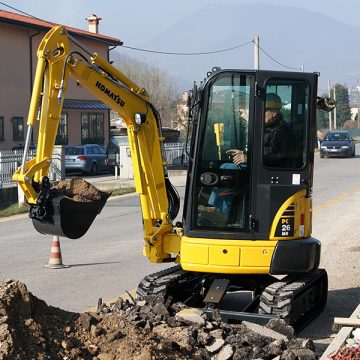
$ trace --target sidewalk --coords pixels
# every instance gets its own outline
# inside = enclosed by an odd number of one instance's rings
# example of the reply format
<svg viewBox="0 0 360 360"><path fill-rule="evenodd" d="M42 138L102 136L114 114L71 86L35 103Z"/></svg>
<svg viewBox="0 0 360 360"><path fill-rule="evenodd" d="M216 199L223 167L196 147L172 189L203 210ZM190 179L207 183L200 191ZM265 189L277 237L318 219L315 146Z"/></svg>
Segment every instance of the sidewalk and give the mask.
<svg viewBox="0 0 360 360"><path fill-rule="evenodd" d="M104 176L92 177L87 177L85 180L91 183L100 190L105 191L112 191L116 189L135 187L134 180L132 179L119 179L121 178L116 179L114 175L102 175ZM186 180L186 176L187 170L173 170L168 172L170 181L175 187L180 186L185 186Z"/></svg>

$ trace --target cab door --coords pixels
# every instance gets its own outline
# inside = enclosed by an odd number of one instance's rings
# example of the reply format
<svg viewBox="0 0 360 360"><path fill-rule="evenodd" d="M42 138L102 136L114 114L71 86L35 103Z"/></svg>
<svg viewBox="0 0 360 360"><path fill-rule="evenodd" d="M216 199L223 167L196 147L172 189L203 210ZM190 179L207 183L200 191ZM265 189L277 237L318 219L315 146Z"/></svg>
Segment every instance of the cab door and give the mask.
<svg viewBox="0 0 360 360"><path fill-rule="evenodd" d="M185 201L184 224L185 234L192 237L199 237L224 239L249 239L250 234L249 219L251 212L252 202L251 197L252 149L254 106L255 72L228 71L224 70L214 74L203 86L199 103L198 115L194 121L196 125L193 135L188 182L189 186Z"/></svg>
<svg viewBox="0 0 360 360"><path fill-rule="evenodd" d="M252 205L251 210L252 222L250 226L255 239L268 239L273 222L281 207L287 199L301 190L305 190L307 198L311 196L314 150L314 143L313 139L316 110L317 74L313 74L259 71L257 75L254 133L253 169L252 184ZM295 228L295 208L291 205L282 213L283 224L278 224L275 234L277 238L294 238L295 231L299 236L299 230ZM268 110L266 100L275 95L281 99L280 118L277 118L277 123L270 125L265 122ZM281 132L281 136L271 135L271 130ZM287 150L279 153L287 145Z"/></svg>

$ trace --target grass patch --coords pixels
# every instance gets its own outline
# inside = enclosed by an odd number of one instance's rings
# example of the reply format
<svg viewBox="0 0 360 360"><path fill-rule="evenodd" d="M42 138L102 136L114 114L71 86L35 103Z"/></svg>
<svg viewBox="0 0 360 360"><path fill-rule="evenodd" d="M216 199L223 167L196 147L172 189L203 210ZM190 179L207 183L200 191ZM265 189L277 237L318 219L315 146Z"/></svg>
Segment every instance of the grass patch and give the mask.
<svg viewBox="0 0 360 360"><path fill-rule="evenodd" d="M133 187L127 187L125 188L121 188L112 190L111 192L111 196L117 196L135 192L135 188Z"/></svg>
<svg viewBox="0 0 360 360"><path fill-rule="evenodd" d="M26 213L29 211L29 206L25 204L25 205L19 208L18 204L17 202L3 209L0 209L0 218L5 217ZM111 194L111 196L117 196L135 192L135 188L133 187L125 187L127 188L114 189Z"/></svg>
<svg viewBox="0 0 360 360"><path fill-rule="evenodd" d="M26 213L30 210L29 209L28 205L25 205L19 208L18 202L13 204L5 208L0 210L0 217L6 217L21 214Z"/></svg>

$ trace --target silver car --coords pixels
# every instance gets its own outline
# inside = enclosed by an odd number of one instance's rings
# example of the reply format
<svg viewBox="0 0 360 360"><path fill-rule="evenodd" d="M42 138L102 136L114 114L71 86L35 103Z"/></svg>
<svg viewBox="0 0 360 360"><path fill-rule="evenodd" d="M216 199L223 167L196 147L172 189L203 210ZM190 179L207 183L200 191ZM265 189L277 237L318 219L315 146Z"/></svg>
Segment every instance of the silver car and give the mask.
<svg viewBox="0 0 360 360"><path fill-rule="evenodd" d="M104 171L108 172L110 169L106 161L106 153L104 148L96 144L85 144L87 145L75 146L67 146L65 150L65 166L66 172L75 171L81 171L79 172L95 175L99 172Z"/></svg>

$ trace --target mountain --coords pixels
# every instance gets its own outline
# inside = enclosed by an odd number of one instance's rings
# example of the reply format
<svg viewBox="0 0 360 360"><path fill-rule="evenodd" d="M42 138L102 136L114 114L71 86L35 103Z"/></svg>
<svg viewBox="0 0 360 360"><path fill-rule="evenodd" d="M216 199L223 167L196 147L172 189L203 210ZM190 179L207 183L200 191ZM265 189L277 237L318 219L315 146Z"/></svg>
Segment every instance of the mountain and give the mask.
<svg viewBox="0 0 360 360"><path fill-rule="evenodd" d="M292 71L286 67L298 69L303 65L306 72L321 72L319 92L326 91L328 79L332 85L336 82L350 86L357 83L360 76L360 53L358 49L358 40L360 36L360 29L343 23L321 14L298 8L287 6L254 3L243 5L230 5L212 6L184 18L141 47L143 48L168 52L204 52L229 48L252 41L257 34L260 38L260 46L266 53L260 51L260 69L266 69ZM123 49L119 50L143 61L149 62L167 70L174 77L183 79L184 87L188 88L194 80L200 81L212 67L217 66L224 68L254 68L254 44L250 43L235 50L208 55L185 56L160 55Z"/></svg>

